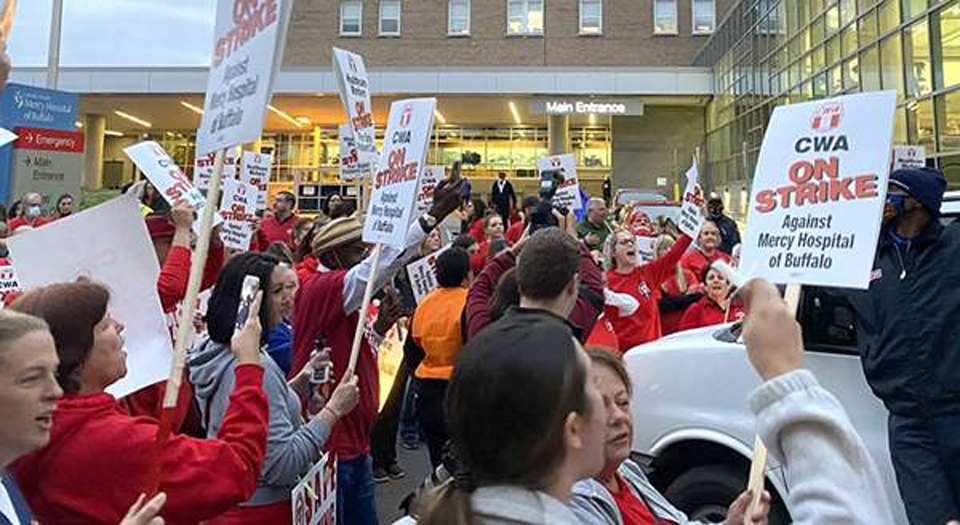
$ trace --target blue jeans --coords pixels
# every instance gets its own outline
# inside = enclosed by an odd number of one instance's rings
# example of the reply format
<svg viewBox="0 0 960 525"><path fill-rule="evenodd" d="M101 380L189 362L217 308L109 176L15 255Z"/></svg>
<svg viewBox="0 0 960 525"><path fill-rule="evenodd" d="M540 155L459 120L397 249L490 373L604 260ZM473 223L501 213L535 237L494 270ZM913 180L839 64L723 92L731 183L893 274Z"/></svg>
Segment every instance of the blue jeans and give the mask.
<svg viewBox="0 0 960 525"><path fill-rule="evenodd" d="M367 454L351 460L338 462L337 481L337 523L344 525L378 525L375 497L375 487L372 472L372 458Z"/></svg>
<svg viewBox="0 0 960 525"><path fill-rule="evenodd" d="M960 415L951 415L931 417L915 417L891 414L889 420L890 449L900 493L911 525L941 525L952 519L960 519Z"/></svg>

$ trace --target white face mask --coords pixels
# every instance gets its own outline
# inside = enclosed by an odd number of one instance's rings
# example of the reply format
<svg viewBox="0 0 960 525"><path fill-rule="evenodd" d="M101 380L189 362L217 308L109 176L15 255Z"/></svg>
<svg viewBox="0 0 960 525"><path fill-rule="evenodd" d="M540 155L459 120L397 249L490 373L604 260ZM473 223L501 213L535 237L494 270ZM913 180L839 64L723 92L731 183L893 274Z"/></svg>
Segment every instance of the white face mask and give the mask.
<svg viewBox="0 0 960 525"><path fill-rule="evenodd" d="M41 214L41 209L39 205L33 205L27 207L26 212L26 216L31 219L39 217Z"/></svg>

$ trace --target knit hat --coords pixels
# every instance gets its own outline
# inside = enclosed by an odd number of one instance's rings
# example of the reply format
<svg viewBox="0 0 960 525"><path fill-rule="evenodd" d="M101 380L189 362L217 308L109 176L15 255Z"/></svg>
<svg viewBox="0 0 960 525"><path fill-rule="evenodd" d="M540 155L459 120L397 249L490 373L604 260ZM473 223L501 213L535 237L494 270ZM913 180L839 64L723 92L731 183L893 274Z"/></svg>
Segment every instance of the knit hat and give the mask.
<svg viewBox="0 0 960 525"><path fill-rule="evenodd" d="M175 233L175 227L166 215L155 214L151 215L148 215L145 219L148 231L152 240L168 238L172 238Z"/></svg>
<svg viewBox="0 0 960 525"><path fill-rule="evenodd" d="M912 197L918 201L934 216L939 216L943 196L946 186L946 182L940 170L928 167L921 168L908 168L895 170L890 176L890 184L900 188L905 191Z"/></svg>
<svg viewBox="0 0 960 525"><path fill-rule="evenodd" d="M343 217L330 221L318 230L313 239L312 246L313 255L318 256L327 251L353 241L360 239L362 235L363 225L355 216Z"/></svg>

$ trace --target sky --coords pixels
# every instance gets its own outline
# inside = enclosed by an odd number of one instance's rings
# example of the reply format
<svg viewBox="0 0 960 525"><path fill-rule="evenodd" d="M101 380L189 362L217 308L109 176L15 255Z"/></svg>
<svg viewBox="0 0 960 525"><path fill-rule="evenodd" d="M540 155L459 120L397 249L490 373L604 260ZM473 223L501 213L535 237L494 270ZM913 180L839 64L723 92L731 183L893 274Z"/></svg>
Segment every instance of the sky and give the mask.
<svg viewBox="0 0 960 525"><path fill-rule="evenodd" d="M216 0L63 0L64 6L61 47L61 66L205 66L209 64ZM53 0L18 0L14 24L7 51L15 67L45 66L47 62Z"/></svg>

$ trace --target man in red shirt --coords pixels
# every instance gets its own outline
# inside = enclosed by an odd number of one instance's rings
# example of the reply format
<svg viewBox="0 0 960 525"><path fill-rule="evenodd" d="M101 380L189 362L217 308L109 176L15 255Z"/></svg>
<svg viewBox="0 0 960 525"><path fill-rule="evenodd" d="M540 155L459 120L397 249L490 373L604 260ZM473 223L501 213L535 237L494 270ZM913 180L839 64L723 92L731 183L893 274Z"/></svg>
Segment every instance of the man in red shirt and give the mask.
<svg viewBox="0 0 960 525"><path fill-rule="evenodd" d="M267 216L262 220L257 235L259 239L259 245L264 248L277 241L287 244L291 249L295 249L292 237L292 231L297 224L299 219L294 211L296 207L296 198L292 192L282 191L277 195L274 205L274 212L272 216Z"/></svg>
<svg viewBox="0 0 960 525"><path fill-rule="evenodd" d="M706 269L717 260L722 260L726 262L730 262L730 256L719 250L720 242L720 234L717 226L712 220L705 220L703 224L697 240L696 247L684 256L681 261L682 267L691 272L697 277L698 281L691 284L701 284L699 281L705 273Z"/></svg>
<svg viewBox="0 0 960 525"><path fill-rule="evenodd" d="M429 233L460 205L462 180L454 184L444 181L437 186L432 208L411 225L406 237L404 250L383 246L377 271L372 273L372 256L366 256L368 246L361 240L363 225L354 217L344 217L331 221L318 230L313 240L313 254L328 271L318 274L303 284L296 298L293 324L296 328L290 377L294 377L308 361L313 350L318 347L330 347L334 370L333 385L344 376L350 359L353 338L359 322L359 313L367 281L373 279L375 293L387 285L418 251L420 245ZM371 431L377 416L379 389L375 334L368 332L362 339L355 367L361 398L357 408L342 418L333 428L327 447L338 459L337 507L339 523L377 525L372 462L370 455Z"/></svg>
<svg viewBox="0 0 960 525"><path fill-rule="evenodd" d="M42 226L50 222L48 217L43 216L42 209L43 200L41 195L37 193L26 193L22 199L21 212L20 216L10 220L8 226L11 233L16 232L17 229L24 226L35 228Z"/></svg>

